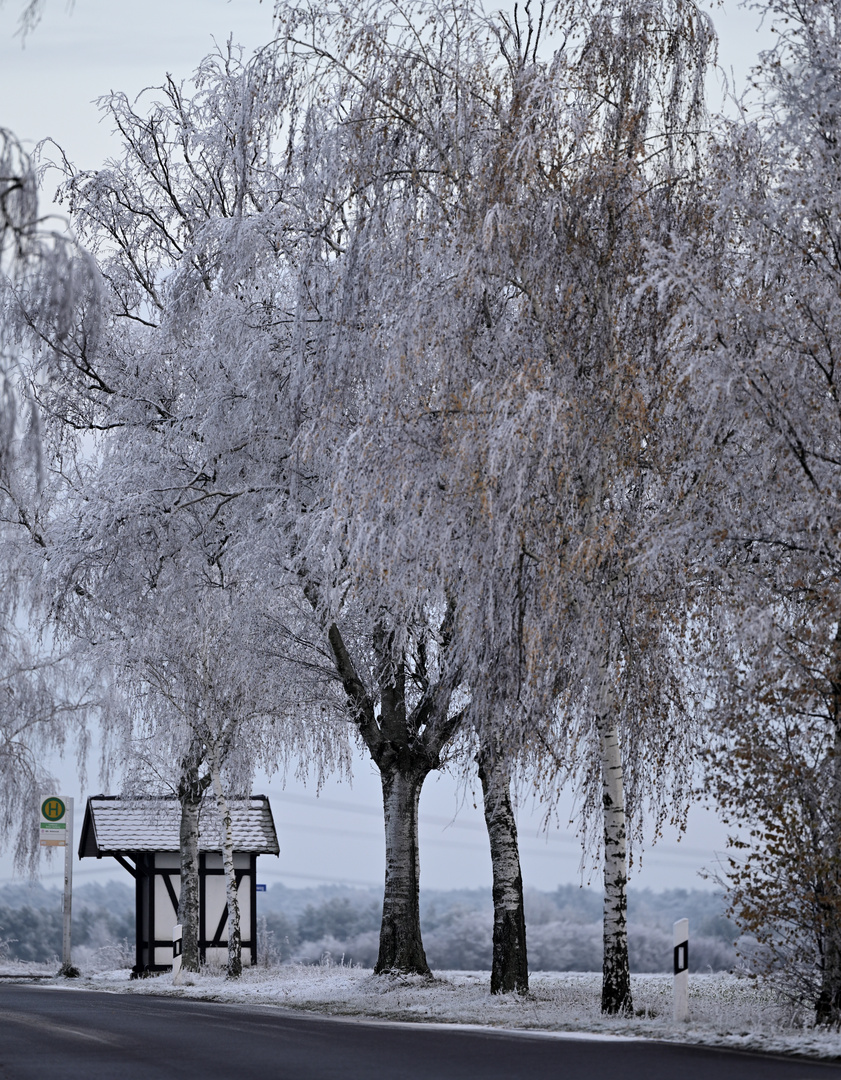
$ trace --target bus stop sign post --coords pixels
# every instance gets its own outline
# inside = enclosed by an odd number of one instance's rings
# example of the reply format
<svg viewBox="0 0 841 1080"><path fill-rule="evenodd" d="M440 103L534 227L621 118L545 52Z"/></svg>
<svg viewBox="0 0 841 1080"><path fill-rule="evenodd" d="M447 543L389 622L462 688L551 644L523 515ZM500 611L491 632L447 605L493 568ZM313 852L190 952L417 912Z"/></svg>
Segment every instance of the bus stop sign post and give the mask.
<svg viewBox="0 0 841 1080"><path fill-rule="evenodd" d="M73 798L57 796L49 796L41 803L40 834L40 846L49 848L64 847L64 889L62 906L63 914L62 962L61 972L67 975L76 974L71 962L71 923L73 832Z"/></svg>

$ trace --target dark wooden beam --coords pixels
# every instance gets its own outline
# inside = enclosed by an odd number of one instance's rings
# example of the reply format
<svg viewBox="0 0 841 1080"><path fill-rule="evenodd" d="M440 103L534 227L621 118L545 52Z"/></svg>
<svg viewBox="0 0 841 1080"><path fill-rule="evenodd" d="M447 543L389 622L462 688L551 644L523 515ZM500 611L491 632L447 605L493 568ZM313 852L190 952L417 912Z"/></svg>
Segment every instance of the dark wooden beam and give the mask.
<svg viewBox="0 0 841 1080"><path fill-rule="evenodd" d="M136 866L132 866L123 855L117 853L113 853L114 859L136 879L138 876L138 872Z"/></svg>
<svg viewBox="0 0 841 1080"><path fill-rule="evenodd" d="M221 947L221 936L229 915L229 911L227 903L226 903L219 923L209 947ZM238 892L238 890L244 876L248 874L248 870L243 869L235 870L235 879ZM252 936L255 934L252 928Z"/></svg>
<svg viewBox="0 0 841 1080"><path fill-rule="evenodd" d="M170 899L172 903L177 923L178 911L178 899L176 896L170 873L164 873L159 876L162 876Z"/></svg>

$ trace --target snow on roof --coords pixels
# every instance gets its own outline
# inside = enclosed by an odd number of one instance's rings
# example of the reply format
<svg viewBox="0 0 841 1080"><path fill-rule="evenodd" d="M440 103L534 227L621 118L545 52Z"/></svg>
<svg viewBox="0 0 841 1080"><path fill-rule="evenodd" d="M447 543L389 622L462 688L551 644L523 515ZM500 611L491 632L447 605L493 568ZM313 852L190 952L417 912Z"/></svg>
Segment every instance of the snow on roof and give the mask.
<svg viewBox="0 0 841 1080"><path fill-rule="evenodd" d="M164 797L126 800L116 796L95 796L88 799L79 847L79 857L100 857L113 854L146 851L166 852L179 850L180 805L176 798ZM253 796L246 800L230 800L234 846L235 851L262 854L279 854L279 846L269 800L264 796ZM199 848L203 851L219 851L222 843L221 823L215 801L207 798L201 807L199 819Z"/></svg>

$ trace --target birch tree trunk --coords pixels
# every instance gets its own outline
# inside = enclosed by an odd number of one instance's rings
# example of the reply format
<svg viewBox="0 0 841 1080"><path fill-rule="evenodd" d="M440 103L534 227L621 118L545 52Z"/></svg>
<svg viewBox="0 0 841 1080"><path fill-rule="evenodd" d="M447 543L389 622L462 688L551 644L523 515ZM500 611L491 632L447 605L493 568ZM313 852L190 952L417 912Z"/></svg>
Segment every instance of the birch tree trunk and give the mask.
<svg viewBox="0 0 841 1080"><path fill-rule="evenodd" d="M392 971L431 975L422 942L419 908L419 872L418 813L420 792L428 771L419 768L401 770L397 764L385 761L380 764L384 811L386 851L386 867L383 912L378 957L374 970L376 974Z"/></svg>
<svg viewBox="0 0 841 1080"><path fill-rule="evenodd" d="M519 859L516 823L510 796L510 778L508 769L491 750L484 749L477 757L479 776L483 790L484 812L489 839L492 864L494 914L491 994L528 992L528 970L522 877Z"/></svg>
<svg viewBox="0 0 841 1080"><path fill-rule="evenodd" d="M238 900L238 890L235 871L231 812L223 791L217 755L213 754L211 760L211 776L218 809L223 826L223 840L222 851L226 888L226 898L228 910L228 952L227 975L229 979L239 978L242 973L242 960L240 914Z"/></svg>
<svg viewBox="0 0 841 1080"><path fill-rule="evenodd" d="M182 971L196 972L200 971L199 928L199 815L205 785L199 777L198 765L193 760L182 763L182 774L178 790L181 813L179 835L180 865L180 893L178 907L178 920L182 928Z"/></svg>
<svg viewBox="0 0 841 1080"><path fill-rule="evenodd" d="M600 745L604 823L604 911L603 934L604 947L603 966L602 1011L608 1014L632 1014L633 1008L630 981L627 933L627 847L622 759L618 728L613 714L604 712L596 718Z"/></svg>
<svg viewBox="0 0 841 1080"><path fill-rule="evenodd" d="M821 915L823 947L821 961L821 988L816 1004L816 1023L838 1025L841 1020L841 663L841 623L838 624L834 640L835 652L834 662L835 676L832 682L832 712L834 723L833 751L830 760L831 779L827 793L826 819L828 823L827 852L823 876L824 880L818 887L818 903Z"/></svg>

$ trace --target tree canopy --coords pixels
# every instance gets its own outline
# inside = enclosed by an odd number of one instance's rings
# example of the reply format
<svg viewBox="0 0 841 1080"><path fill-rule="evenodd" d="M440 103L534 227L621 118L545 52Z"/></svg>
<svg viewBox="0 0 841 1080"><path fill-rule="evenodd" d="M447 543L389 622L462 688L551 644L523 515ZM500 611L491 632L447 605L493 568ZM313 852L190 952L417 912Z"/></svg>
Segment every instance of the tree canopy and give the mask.
<svg viewBox="0 0 841 1080"><path fill-rule="evenodd" d="M42 736L60 745L67 699L80 717L104 671L120 682L106 713L115 755L134 758L133 783L170 785L186 815L212 782L223 822L227 798L247 792L254 768L347 769L351 739L366 751L382 777L387 872L377 971L429 972L419 922L418 802L425 777L443 766L481 775L494 865L496 989L524 989L528 978L511 780L520 778L550 804L564 784L577 792L581 830L604 861L604 1011L632 1009L625 916L629 847L684 819L695 788L756 825L746 862L730 861L731 911L767 944L768 972L797 970L796 989L826 1022L841 1015L841 797L838 647L838 217L838 31L835 9L823 0L768 6L783 33L756 73L755 105L733 121L707 115L704 83L717 46L711 19L687 0L546 0L491 14L470 0L277 3L277 38L248 59L230 44L203 60L189 84L169 78L135 102L115 92L101 102L122 150L97 170L66 170L61 189L76 239L46 244L38 234L33 167L11 136L0 132L3 402L0 418L0 495L10 546L3 657L18 595L34 596L56 642L97 678L61 699L22 651L2 669L29 690L5 744L23 761ZM14 811L38 780L31 771L7 804ZM21 426L23 398L34 405L28 433ZM231 856L228 907L237 906Z"/></svg>

